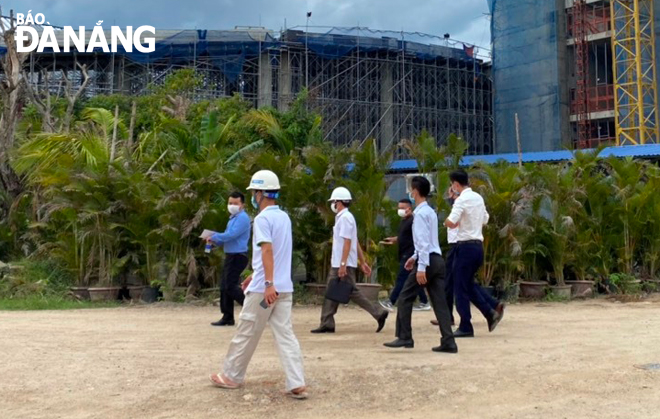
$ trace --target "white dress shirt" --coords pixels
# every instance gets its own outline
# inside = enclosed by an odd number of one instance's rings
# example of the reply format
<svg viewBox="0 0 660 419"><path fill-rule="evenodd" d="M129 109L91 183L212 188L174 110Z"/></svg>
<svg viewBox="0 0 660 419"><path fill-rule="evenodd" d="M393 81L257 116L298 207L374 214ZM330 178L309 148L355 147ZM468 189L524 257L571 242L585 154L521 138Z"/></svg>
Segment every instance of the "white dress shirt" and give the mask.
<svg viewBox="0 0 660 419"><path fill-rule="evenodd" d="M418 270L425 271L430 262L430 255L434 253L440 255L442 254L439 244L438 233L438 217L435 211L429 206L427 202L423 202L417 206L414 211L413 232L413 239L415 247L415 253L413 257L418 261Z"/></svg>
<svg viewBox="0 0 660 419"><path fill-rule="evenodd" d="M278 293L293 293L293 287L291 271L292 259L292 235L291 222L289 216L277 206L269 206L258 214L254 219L253 234L252 258L253 278L246 291L262 294L265 290L265 271L263 266L261 245L265 243L271 243L273 254L273 285Z"/></svg>
<svg viewBox="0 0 660 419"><path fill-rule="evenodd" d="M357 268L358 264L358 255L357 248L358 242L356 221L352 213L348 209L344 209L337 214L333 231L332 254L331 263L331 268L340 268L343 254L345 239L351 240L350 249L346 265L348 267Z"/></svg>
<svg viewBox="0 0 660 419"><path fill-rule="evenodd" d="M454 244L458 242L458 228L447 228L447 239L449 244Z"/></svg>
<svg viewBox="0 0 660 419"><path fill-rule="evenodd" d="M482 227L488 223L489 217L483 198L477 193L470 188L466 188L455 201L450 214L448 220L455 224L458 223L458 233L457 242L478 240L483 241Z"/></svg>

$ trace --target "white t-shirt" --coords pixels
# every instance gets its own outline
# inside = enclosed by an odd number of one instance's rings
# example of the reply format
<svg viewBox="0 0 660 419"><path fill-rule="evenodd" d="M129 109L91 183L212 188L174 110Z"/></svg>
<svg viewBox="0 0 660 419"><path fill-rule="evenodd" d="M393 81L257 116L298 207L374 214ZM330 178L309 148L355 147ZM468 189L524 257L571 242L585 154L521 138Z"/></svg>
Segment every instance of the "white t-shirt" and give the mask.
<svg viewBox="0 0 660 419"><path fill-rule="evenodd" d="M358 264L358 258L357 247L358 243L356 222L354 216L346 208L336 215L335 224L333 230L332 254L331 263L331 268L340 268L342 258L345 239L351 239L351 245L347 261L347 267L357 268Z"/></svg>
<svg viewBox="0 0 660 419"><path fill-rule="evenodd" d="M466 188L455 201L448 219L453 223L458 223L458 241L469 241L476 240L483 241L482 227L488 223L489 217L483 198L477 193L470 188Z"/></svg>
<svg viewBox="0 0 660 419"><path fill-rule="evenodd" d="M258 214L254 220L252 245L253 250L252 257L253 278L246 292L263 293L265 290L265 271L263 266L261 244L266 243L272 243L274 268L273 277L274 287L278 293L293 293L293 287L291 271L292 259L292 235L291 222L289 216L277 206L269 206Z"/></svg>

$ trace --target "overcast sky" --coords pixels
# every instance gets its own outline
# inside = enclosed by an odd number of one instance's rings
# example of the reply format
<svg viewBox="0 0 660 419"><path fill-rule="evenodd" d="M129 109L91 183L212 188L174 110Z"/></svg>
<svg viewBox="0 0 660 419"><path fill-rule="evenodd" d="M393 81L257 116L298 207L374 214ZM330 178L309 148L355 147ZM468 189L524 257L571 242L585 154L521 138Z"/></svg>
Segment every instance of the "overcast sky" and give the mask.
<svg viewBox="0 0 660 419"><path fill-rule="evenodd" d="M278 31L283 28L286 20L287 27L305 24L307 11L312 11L310 26L365 26L370 28L412 32L422 32L440 36L449 32L452 38L488 48L490 42L487 0L255 0L104 0L100 1L78 0L0 0L4 15L9 15L9 9L24 13L43 13L51 24L61 26L81 26L92 27L99 19L104 21L103 26L117 25L122 27L129 26L151 25L157 29L231 29L237 26L263 26Z"/></svg>

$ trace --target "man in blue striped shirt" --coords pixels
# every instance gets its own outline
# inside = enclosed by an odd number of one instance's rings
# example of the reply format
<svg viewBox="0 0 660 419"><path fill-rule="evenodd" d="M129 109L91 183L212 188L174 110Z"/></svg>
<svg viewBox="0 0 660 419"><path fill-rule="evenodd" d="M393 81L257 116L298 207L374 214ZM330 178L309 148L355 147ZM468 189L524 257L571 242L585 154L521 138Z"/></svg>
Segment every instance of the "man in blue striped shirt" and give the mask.
<svg viewBox="0 0 660 419"><path fill-rule="evenodd" d="M225 258L220 285L220 309L223 316L221 320L211 323L214 326L231 326L235 325L234 312L234 300L242 306L245 298L240 285L240 277L248 264L247 254L251 228L251 221L244 209L244 195L239 192L234 192L229 196L228 210L231 215L225 233L214 233L208 240L215 246L224 246Z"/></svg>
<svg viewBox="0 0 660 419"><path fill-rule="evenodd" d="M451 327L451 320L444 289L445 266L441 253L438 237L438 217L436 213L427 203L427 198L430 193L431 187L430 182L424 177L418 176L412 179L411 188L411 200L416 203L413 225L413 239L415 247L415 254L406 262L406 269L412 270L399 297L396 327L396 340L383 345L393 348L414 348L411 323L413 304L422 286L427 288L442 337L440 346L432 348L433 352L458 353Z"/></svg>

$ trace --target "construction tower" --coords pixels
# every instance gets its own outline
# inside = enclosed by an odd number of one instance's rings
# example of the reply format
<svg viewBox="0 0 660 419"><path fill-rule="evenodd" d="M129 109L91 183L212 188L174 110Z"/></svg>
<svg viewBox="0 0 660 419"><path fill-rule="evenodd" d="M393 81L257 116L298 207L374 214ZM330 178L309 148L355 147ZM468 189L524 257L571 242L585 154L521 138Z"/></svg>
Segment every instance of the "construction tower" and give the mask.
<svg viewBox="0 0 660 419"><path fill-rule="evenodd" d="M658 127L656 58L655 47L654 9L652 0L611 0L612 43L616 129L616 145L654 144L659 142Z"/></svg>

